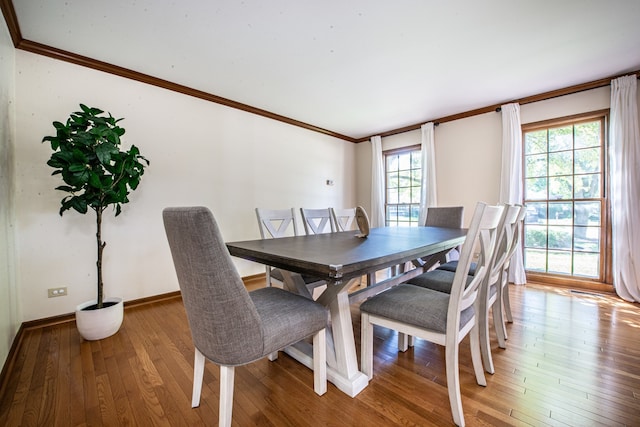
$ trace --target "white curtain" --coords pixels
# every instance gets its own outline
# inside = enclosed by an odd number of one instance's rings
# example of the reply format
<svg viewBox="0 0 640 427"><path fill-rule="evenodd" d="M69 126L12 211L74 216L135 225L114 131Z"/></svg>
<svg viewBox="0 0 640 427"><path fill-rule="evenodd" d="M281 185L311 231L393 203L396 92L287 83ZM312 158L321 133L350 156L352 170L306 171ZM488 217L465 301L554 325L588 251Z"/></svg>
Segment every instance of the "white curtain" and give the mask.
<svg viewBox="0 0 640 427"><path fill-rule="evenodd" d="M371 136L372 152L372 176L371 199L371 218L370 216L371 227L385 227L384 197L385 181L383 162L381 136Z"/></svg>
<svg viewBox="0 0 640 427"><path fill-rule="evenodd" d="M613 259L613 278L615 290L620 297L629 301L640 301L640 140L637 103L637 79L635 75L631 75L612 80L611 87L610 155L611 195Z"/></svg>
<svg viewBox="0 0 640 427"><path fill-rule="evenodd" d="M421 125L421 150L422 168L421 191L419 221L419 225L424 225L426 220L427 212L428 207L436 206L437 201L436 186L435 154L434 141L434 124L431 122Z"/></svg>
<svg viewBox="0 0 640 427"><path fill-rule="evenodd" d="M522 166L523 159L522 150L522 135L519 105L515 103L507 104L501 106L502 118L502 158L500 194L500 202L507 204L523 204ZM523 263L522 245L520 245L516 250L510 263L509 277L509 281L516 284L526 284L526 276Z"/></svg>

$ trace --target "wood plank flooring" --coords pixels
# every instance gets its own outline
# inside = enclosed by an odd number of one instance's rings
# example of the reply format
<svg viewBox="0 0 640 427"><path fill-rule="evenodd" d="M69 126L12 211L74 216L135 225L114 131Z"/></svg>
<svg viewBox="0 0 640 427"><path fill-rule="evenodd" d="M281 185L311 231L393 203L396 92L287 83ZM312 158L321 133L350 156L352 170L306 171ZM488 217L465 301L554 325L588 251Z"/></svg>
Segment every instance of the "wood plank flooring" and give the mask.
<svg viewBox="0 0 640 427"><path fill-rule="evenodd" d="M496 373L487 377L487 388L476 385L470 363L468 340L460 344L462 397L467 426L640 426L640 305L627 303L612 295L600 295L529 285L511 287L514 322L508 326L508 349L500 350L494 337L492 344ZM182 301L177 298L127 309L122 329L114 336L98 342L82 342L73 322L26 331L0 401L0 426L215 426L218 418L218 366L207 362L200 408L190 408L193 361L193 348ZM446 387L443 348L421 341L404 354L396 351L396 333L379 327L375 332L374 379L356 398L349 398L329 383L326 395L319 397L313 393L312 372L283 353L272 363L266 359L236 369L233 426L439 426L452 425ZM359 311L353 306L354 329L359 343Z"/></svg>

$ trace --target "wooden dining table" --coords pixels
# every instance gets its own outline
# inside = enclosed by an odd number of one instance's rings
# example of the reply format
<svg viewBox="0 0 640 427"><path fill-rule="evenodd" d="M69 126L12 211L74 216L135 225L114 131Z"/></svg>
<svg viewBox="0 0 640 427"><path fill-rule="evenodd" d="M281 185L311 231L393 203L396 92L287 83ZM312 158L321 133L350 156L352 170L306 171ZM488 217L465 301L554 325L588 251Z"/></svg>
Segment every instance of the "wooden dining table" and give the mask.
<svg viewBox="0 0 640 427"><path fill-rule="evenodd" d="M330 310L331 321L327 342L327 379L347 395L354 397L368 385L368 377L358 369L355 341L352 324L350 305L358 302L420 274L430 267L438 255L462 244L468 230L437 227L383 227L371 229L368 237L358 237L359 232L354 231L232 242L226 243L231 255L283 270L285 286L288 290L311 297L300 274L310 275L326 281L327 287L316 300ZM349 293L354 281L388 268L395 272L392 276L358 291ZM284 350L309 368L313 367L309 344L302 342Z"/></svg>

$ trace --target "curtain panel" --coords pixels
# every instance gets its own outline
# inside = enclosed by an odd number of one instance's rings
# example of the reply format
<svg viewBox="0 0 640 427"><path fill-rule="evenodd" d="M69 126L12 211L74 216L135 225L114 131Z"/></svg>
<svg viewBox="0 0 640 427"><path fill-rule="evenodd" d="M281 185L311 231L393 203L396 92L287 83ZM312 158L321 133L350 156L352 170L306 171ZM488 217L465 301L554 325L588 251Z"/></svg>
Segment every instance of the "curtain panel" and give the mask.
<svg viewBox="0 0 640 427"><path fill-rule="evenodd" d="M502 119L502 156L500 188L500 202L507 204L523 204L522 165L523 159L523 151L522 134L519 104L515 103L507 104L501 106ZM517 247L510 264L509 275L509 281L515 284L526 284L526 276L524 268L522 245Z"/></svg>
<svg viewBox="0 0 640 427"><path fill-rule="evenodd" d="M372 146L372 176L371 199L371 215L370 219L372 227L385 227L385 221L384 202L385 180L383 160L381 136L374 136L370 139Z"/></svg>
<svg viewBox="0 0 640 427"><path fill-rule="evenodd" d="M619 296L628 301L640 302L640 137L638 121L638 110L637 79L635 75L629 75L611 81L610 149L610 165L611 187L613 274L614 288Z"/></svg>
<svg viewBox="0 0 640 427"><path fill-rule="evenodd" d="M424 225L426 221L427 211L428 207L436 206L437 202L436 185L435 150L434 123L430 122L421 126L421 163L422 167L421 190L419 221L419 225Z"/></svg>

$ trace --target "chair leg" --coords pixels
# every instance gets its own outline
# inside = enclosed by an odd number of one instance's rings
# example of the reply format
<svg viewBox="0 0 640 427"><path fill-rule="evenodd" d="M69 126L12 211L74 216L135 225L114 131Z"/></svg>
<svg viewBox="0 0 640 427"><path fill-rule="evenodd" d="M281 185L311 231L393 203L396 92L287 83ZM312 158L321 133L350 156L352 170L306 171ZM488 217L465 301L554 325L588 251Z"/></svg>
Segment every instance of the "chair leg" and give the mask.
<svg viewBox="0 0 640 427"><path fill-rule="evenodd" d="M204 370L205 360L205 356L195 347L194 368L193 384L192 397L192 408L199 407L202 386Z"/></svg>
<svg viewBox="0 0 640 427"><path fill-rule="evenodd" d="M231 427L233 402L234 384L234 379L235 367L220 365L220 391L219 414L219 427Z"/></svg>
<svg viewBox="0 0 640 427"><path fill-rule="evenodd" d="M398 350L402 352L406 352L409 346L410 347L414 347L415 345L415 336L411 335L403 334L405 333L398 332Z"/></svg>
<svg viewBox="0 0 640 427"><path fill-rule="evenodd" d="M404 333L400 332L398 332L398 350L402 352L406 352L409 346L409 341L411 337Z"/></svg>
<svg viewBox="0 0 640 427"><path fill-rule="evenodd" d="M278 359L278 352L276 351L271 353L268 356L268 360L273 362L274 361Z"/></svg>
<svg viewBox="0 0 640 427"><path fill-rule="evenodd" d="M461 399L458 360L458 349L459 347L456 336L451 340L447 339L447 344L445 350L446 357L445 358L447 383L448 392L452 414L454 422L457 426L463 427L465 425Z"/></svg>
<svg viewBox="0 0 640 427"><path fill-rule="evenodd" d="M313 337L313 349L314 391L320 396L326 393L327 389L327 368L326 355L327 351L326 346L326 329L317 332Z"/></svg>
<svg viewBox="0 0 640 427"><path fill-rule="evenodd" d="M507 320L509 323L513 323L513 318L511 309L510 304L509 291L509 287L508 280L504 287L503 288L503 296L504 310L505 316ZM506 332L505 333L505 337L507 337Z"/></svg>
<svg viewBox="0 0 640 427"><path fill-rule="evenodd" d="M498 342L500 348L506 348L506 331L504 315L504 310L503 306L502 301L496 301L494 307L493 316L494 326Z"/></svg>
<svg viewBox="0 0 640 427"><path fill-rule="evenodd" d="M361 313L361 368L363 373L371 380L373 376L373 326L369 320L369 314L365 313Z"/></svg>
<svg viewBox="0 0 640 427"><path fill-rule="evenodd" d="M489 310L492 307L487 307L486 304L480 304L481 307L477 316L476 317L476 325L475 327L479 336L479 348L482 355L482 359L485 371L491 374L495 372L491 354L491 348L489 328ZM494 311L494 317L496 314L494 309Z"/></svg>
<svg viewBox="0 0 640 427"><path fill-rule="evenodd" d="M485 376L483 368L482 355L481 353L479 335L478 326L476 323L470 332L470 346L472 359L472 363L476 379L478 385L485 386L487 385Z"/></svg>

